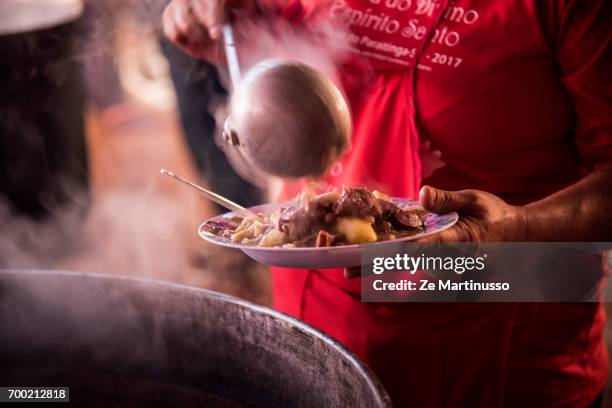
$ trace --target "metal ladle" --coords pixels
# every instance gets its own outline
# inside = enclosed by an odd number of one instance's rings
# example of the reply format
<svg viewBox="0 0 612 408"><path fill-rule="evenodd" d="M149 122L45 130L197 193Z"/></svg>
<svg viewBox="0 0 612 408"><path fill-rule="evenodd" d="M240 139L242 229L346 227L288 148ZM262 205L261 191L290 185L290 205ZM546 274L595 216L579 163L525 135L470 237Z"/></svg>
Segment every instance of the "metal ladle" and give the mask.
<svg viewBox="0 0 612 408"><path fill-rule="evenodd" d="M262 171L279 177L294 178L323 175L350 145L352 122L349 107L342 93L330 78L318 70L304 63L287 59L267 59L255 65L241 78L233 33L229 23L223 26L224 45L230 76L234 90L229 105L230 114L224 126L224 139L230 144L237 147L246 160Z"/></svg>
<svg viewBox="0 0 612 408"><path fill-rule="evenodd" d="M226 208L235 213L244 215L261 221L265 221L259 215L248 209L212 191L206 189L186 179L177 175L171 171L164 169L160 169L160 173L173 178L203 194L206 198Z"/></svg>

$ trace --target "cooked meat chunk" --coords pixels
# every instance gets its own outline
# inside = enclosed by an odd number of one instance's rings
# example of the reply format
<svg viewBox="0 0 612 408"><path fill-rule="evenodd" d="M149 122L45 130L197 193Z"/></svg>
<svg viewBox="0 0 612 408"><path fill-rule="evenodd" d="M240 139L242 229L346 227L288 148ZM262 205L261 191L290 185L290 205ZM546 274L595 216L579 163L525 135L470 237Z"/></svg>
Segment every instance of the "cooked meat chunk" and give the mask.
<svg viewBox="0 0 612 408"><path fill-rule="evenodd" d="M370 216L378 217L382 215L382 210L378 199L366 188L353 188L345 186L344 185L342 193L333 206L333 211L336 215L341 216L363 217Z"/></svg>
<svg viewBox="0 0 612 408"><path fill-rule="evenodd" d="M330 192L321 194L317 196L311 198L309 201L315 202L325 207L330 207L339 199L340 195L339 193L334 191L335 192Z"/></svg>
<svg viewBox="0 0 612 408"><path fill-rule="evenodd" d="M330 212L326 214L324 220L326 224L330 225L334 223L337 217L336 216L333 212Z"/></svg>
<svg viewBox="0 0 612 408"><path fill-rule="evenodd" d="M316 236L321 227L334 221L329 216L331 214L331 206L338 197L338 193L330 193L314 197L305 202L298 203L282 211L279 217L277 228L287 234L290 241L299 241L312 236Z"/></svg>
<svg viewBox="0 0 612 408"><path fill-rule="evenodd" d="M390 217L396 212L401 209L398 206L392 202L385 199L378 198L377 200L382 212L382 218L385 219Z"/></svg>
<svg viewBox="0 0 612 408"><path fill-rule="evenodd" d="M386 233L390 231L392 227L392 225L390 222L386 221L380 221L375 224L374 227L378 234L379 233Z"/></svg>
<svg viewBox="0 0 612 408"><path fill-rule="evenodd" d="M407 210L398 209L391 218L391 222L400 228L423 228L423 219L415 212Z"/></svg>
<svg viewBox="0 0 612 408"><path fill-rule="evenodd" d="M228 225L205 225L204 229L217 235L221 234L245 245L257 245L265 247L313 247L326 247L382 241L405 237L416 233L424 228L424 221L428 213L419 207L400 207L388 196L377 191L371 192L365 188L353 188L344 186L341 194L334 192L296 199L287 207L278 209L267 216L265 222L258 219L242 218L223 221Z"/></svg>
<svg viewBox="0 0 612 408"><path fill-rule="evenodd" d="M390 222L394 227L402 229L409 228L407 229L421 228L423 225L423 220L420 214L415 211L405 210L401 208L392 202L379 198L378 201L382 211L382 219Z"/></svg>
<svg viewBox="0 0 612 408"><path fill-rule="evenodd" d="M333 243L336 236L324 230L320 230L317 236L315 244L316 247L327 247L332 246Z"/></svg>
<svg viewBox="0 0 612 408"><path fill-rule="evenodd" d="M278 222L278 229L288 235L289 242L299 241L310 235L317 232L320 224L316 212L307 211L302 202L286 209L281 213Z"/></svg>

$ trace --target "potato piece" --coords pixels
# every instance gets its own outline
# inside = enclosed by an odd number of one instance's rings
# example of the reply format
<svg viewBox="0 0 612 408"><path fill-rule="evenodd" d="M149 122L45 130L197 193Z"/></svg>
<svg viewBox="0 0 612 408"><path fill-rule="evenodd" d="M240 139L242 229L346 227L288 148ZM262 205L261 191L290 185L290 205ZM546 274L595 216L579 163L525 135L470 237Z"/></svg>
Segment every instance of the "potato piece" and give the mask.
<svg viewBox="0 0 612 408"><path fill-rule="evenodd" d="M243 240L252 237L252 234L251 236L252 231L249 226L249 228L246 228L239 230L230 236L233 243L242 243Z"/></svg>
<svg viewBox="0 0 612 408"><path fill-rule="evenodd" d="M264 247L272 247L281 246L287 242L287 235L281 231L276 229L272 229L264 235L259 243L259 246Z"/></svg>
<svg viewBox="0 0 612 408"><path fill-rule="evenodd" d="M253 236L251 234L251 227L254 220L249 218L244 218L240 224L230 235L232 242L237 243L241 243L243 239Z"/></svg>
<svg viewBox="0 0 612 408"><path fill-rule="evenodd" d="M336 222L336 228L339 233L343 234L349 243L354 244L373 242L377 241L377 236L372 226L368 221L361 218L351 217L339 217Z"/></svg>
<svg viewBox="0 0 612 408"><path fill-rule="evenodd" d="M236 232L247 228L251 226L251 225L254 221L254 219L250 218L243 218L241 223L240 224L236 229Z"/></svg>
<svg viewBox="0 0 612 408"><path fill-rule="evenodd" d="M266 230L267 226L259 221L255 220L253 223L250 227L252 230L252 236L254 237L260 235Z"/></svg>

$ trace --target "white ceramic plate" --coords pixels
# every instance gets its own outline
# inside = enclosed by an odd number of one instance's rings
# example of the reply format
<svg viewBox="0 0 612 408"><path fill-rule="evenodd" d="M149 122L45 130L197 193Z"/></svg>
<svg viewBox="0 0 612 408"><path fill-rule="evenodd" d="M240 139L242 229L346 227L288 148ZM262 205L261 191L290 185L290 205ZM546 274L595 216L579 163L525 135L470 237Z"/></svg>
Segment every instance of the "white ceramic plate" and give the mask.
<svg viewBox="0 0 612 408"><path fill-rule="evenodd" d="M351 267L361 265L361 254L364 247L369 249L396 244L401 242L414 240L437 233L453 226L459 220L456 212L441 215L437 214L432 214L426 217L424 231L414 235L393 240L359 245L347 245L335 247L311 247L293 248L271 247L258 247L233 243L230 239L215 234L202 227L209 223L219 224L236 215L232 212L214 217L206 221L200 226L198 231L201 238L213 244L239 249L256 261L265 264L289 268L306 269L323 269ZM263 213L270 213L279 207L279 204L266 204L251 208L254 212ZM418 205L416 201L400 198L393 198L394 202L400 206L413 205Z"/></svg>

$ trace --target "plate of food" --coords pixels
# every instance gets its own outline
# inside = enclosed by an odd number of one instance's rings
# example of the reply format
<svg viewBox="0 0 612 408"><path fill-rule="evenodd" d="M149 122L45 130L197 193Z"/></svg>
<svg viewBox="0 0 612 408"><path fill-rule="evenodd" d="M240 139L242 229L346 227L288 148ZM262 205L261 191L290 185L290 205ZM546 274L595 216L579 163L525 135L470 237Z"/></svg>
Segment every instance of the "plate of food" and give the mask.
<svg viewBox="0 0 612 408"><path fill-rule="evenodd" d="M414 240L440 232L454 225L458 219L457 213L435 214L426 211L416 201L403 198L390 197L377 191L372 191L362 187L355 188L344 186L341 192L331 192L313 196L301 196L284 204L266 204L250 208L245 212L231 212L211 218L199 226L199 236L212 244L239 249L256 261L270 265L291 268L321 269L357 266L361 263L361 256L364 246L369 248Z"/></svg>

